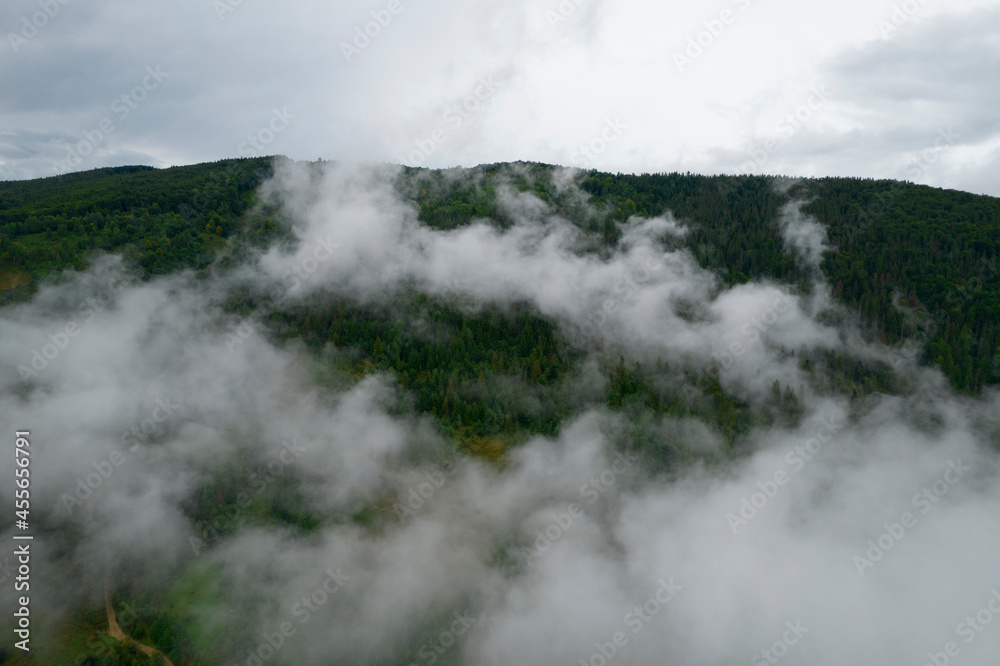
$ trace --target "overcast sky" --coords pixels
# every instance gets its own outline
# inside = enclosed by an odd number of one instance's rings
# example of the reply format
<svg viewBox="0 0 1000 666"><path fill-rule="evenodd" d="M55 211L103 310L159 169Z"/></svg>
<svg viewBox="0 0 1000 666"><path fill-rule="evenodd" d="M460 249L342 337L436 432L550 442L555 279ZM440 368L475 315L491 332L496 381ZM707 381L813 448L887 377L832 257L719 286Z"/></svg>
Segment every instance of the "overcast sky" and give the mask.
<svg viewBox="0 0 1000 666"><path fill-rule="evenodd" d="M842 175L901 179L1000 196L1000 0L844 0L816 4L783 0L718 0L703 3L672 0L508 0L373 0L267 3L262 0L124 1L4 0L0 15L0 179L28 178L119 164L175 165L262 154L284 154L293 158L403 163L435 167L526 160L625 172L774 173L809 176Z"/></svg>

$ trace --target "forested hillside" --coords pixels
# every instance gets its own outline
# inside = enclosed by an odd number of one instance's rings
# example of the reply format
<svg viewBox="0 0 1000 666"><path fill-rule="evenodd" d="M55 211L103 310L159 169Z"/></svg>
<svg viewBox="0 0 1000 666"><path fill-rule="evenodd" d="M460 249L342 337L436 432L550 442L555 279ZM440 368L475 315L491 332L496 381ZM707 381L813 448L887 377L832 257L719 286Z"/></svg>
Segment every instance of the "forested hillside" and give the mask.
<svg viewBox="0 0 1000 666"><path fill-rule="evenodd" d="M271 158L224 161L174 169L158 170L142 166L110 168L30 181L0 182L0 286L8 299L12 292L25 294L34 281L66 267L84 268L92 251L123 252L148 276L188 267L201 268L211 263L252 203L256 186L271 172Z"/></svg>
<svg viewBox="0 0 1000 666"><path fill-rule="evenodd" d="M939 365L958 390L973 392L1000 381L1000 199L891 181L824 179L796 181L790 185L796 195L811 197L806 210L828 227L829 250L821 267L837 298L853 312L872 339L892 344L911 339L923 344L925 362ZM259 245L282 231L274 214L245 215L254 203L255 188L273 172L270 157L156 170L146 167L119 167L37 180L0 183L0 303L28 295L40 279L66 268L84 268L93 249L123 253L147 276L185 268L202 269L247 241ZM784 249L776 217L788 197L770 178L681 174L617 175L588 172L575 176L580 188L590 196L587 203L555 178L555 167L533 164L483 166L460 173L404 169L397 188L417 206L422 223L446 230L486 217L502 228L510 222L497 200L497 187L503 183L533 193L563 216L594 234L596 251L619 240L621 224L633 216L654 217L669 211L691 229L684 242L702 266L718 270L727 285L765 278L809 288L802 266Z"/></svg>
<svg viewBox="0 0 1000 666"><path fill-rule="evenodd" d="M1000 199L900 182L842 179L802 179L783 184L790 193L812 199L805 210L827 226L830 251L825 254L822 269L838 300L850 308L873 339L892 344L911 339L925 346L924 361L940 366L958 390L973 392L1000 381ZM784 250L777 219L778 210L788 199L768 177L699 176L691 174L616 175L591 172L579 176L580 187L591 195L589 203L604 217L583 216L575 199L568 193L559 194L551 182L551 167L535 164L516 175L521 187L552 203L562 214L601 234L609 244L618 239L618 225L633 216L654 217L668 210L692 228L685 242L702 266L718 270L728 285L766 278L808 287L801 266ZM425 187L417 195L422 220L445 229L487 216L498 220L492 183L502 165L477 168L477 180L446 180L435 173L410 174ZM523 172L536 176L530 189Z"/></svg>
<svg viewBox="0 0 1000 666"><path fill-rule="evenodd" d="M316 543L322 534L347 530L368 544L406 528L416 500L401 486L370 480L358 494L327 502L352 480L335 476L354 451L395 440L395 418L416 441L405 460L428 479L462 459L499 472L541 436L557 443L583 413L607 416L600 434L617 454L630 456L652 480L694 468L721 471L751 455L765 433L779 439L813 427L810 418L842 400L846 419L861 419L889 395L904 401L919 393L908 365L895 364L877 345L895 349L898 359L939 366L957 391L974 395L1000 382L1000 200L904 183L853 179L796 180L683 174L615 175L527 163L487 165L467 170L398 169L379 192L408 223L400 247L422 246L467 230L482 234L491 250L504 250L507 231L556 228L568 242L558 250L593 271L618 261L639 220L671 215L681 232L655 235L650 252L680 256L693 285L708 285L700 303L679 299L637 307L673 309L676 327L707 333L728 308L742 324L744 287L778 290L804 302L828 289L835 304L781 325L806 331L803 344L759 344L745 376L726 374L715 346L699 357L681 347L612 339L610 325L583 335L564 317L506 284L503 298L437 285L405 271L367 291L349 286L350 269L291 296L285 267L312 272L293 252L313 238L270 188L282 158L260 158L172 168L119 167L33 181L0 183L0 299L16 332L38 307L49 319L4 361L15 401L45 400L59 375L34 367L31 353L67 316L58 304L30 302L46 284L57 290L75 280L67 269L106 270L102 253L120 254L156 307L124 298L113 305L131 313L120 320L109 314L92 325L91 339L115 337L134 320L146 321L112 352L110 363L136 368L142 391L169 380L178 388L164 402L185 415L154 423L147 408L115 418L136 419L133 474L159 474L158 457L192 453L194 461L180 486L171 500L183 553L158 568L150 585L141 558L106 574L108 602L78 602L34 662L84 665L216 662L259 643L254 612L221 564L231 543L252 534L279 533L283 544ZM827 230L822 260L811 264L787 246L781 216L793 199ZM280 440L313 418L310 465L290 464L265 441L271 423L286 419ZM489 565L511 577L529 566L519 559L526 541L504 526L492 538ZM53 502L75 517L68 544L101 522L78 493ZM350 224L377 226L340 193L332 211L317 204L312 217L335 216L346 204ZM412 622L413 649L439 632L433 617ZM295 176L319 189L330 164L301 165ZM616 293L610 312L621 312L627 299L602 281L586 287L599 298ZM217 442L232 442L233 459L220 465L202 456ZM943 417L917 409L915 427L935 430ZM107 607L118 607L118 621L129 640L110 636ZM67 360L45 357L68 373L87 355L67 352ZM118 447L118 434L102 425L94 441ZM347 453L324 473L325 454L340 447ZM364 230L384 245L398 241L377 227ZM296 196L312 205L322 192L304 187ZM527 249L522 253L540 266L553 257ZM849 345L826 344L829 332L851 338ZM102 342L88 350L103 373ZM58 515L45 538L64 538ZM394 266L365 266L371 278ZM591 479L594 496L610 487ZM405 664L413 660L372 660L364 663ZM705 311L723 299L712 322ZM268 260L287 262L270 274ZM162 651L147 658L138 645ZM783 375L762 375L780 365Z"/></svg>

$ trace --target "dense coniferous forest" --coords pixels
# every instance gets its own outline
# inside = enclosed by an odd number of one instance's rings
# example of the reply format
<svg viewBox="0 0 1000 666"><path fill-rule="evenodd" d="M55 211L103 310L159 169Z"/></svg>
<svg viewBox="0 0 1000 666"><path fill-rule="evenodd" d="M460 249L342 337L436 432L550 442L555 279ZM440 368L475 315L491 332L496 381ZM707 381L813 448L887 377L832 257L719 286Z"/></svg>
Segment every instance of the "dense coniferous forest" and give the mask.
<svg viewBox="0 0 1000 666"><path fill-rule="evenodd" d="M0 182L0 285L7 299L24 292L40 278L67 267L83 268L93 250L124 253L149 276L187 267L203 268L214 260L216 252L226 245L225 240L235 232L242 216L253 202L255 188L270 172L270 159L243 159L159 171L148 167L117 167L29 181Z"/></svg>
<svg viewBox="0 0 1000 666"><path fill-rule="evenodd" d="M922 343L925 362L940 366L958 390L973 393L1000 380L1000 199L890 181L839 178L793 181L784 186L811 199L805 210L828 227L830 250L821 266L837 300L849 307L872 339L895 345L910 339ZM279 212L253 209L256 187L273 172L271 158L255 158L159 170L146 167L118 167L37 180L0 183L0 283L2 303L25 298L44 280L67 268L83 269L94 250L123 253L145 277L186 268L203 269L252 245L262 246L283 232ZM486 218L502 228L511 222L497 202L497 186L503 182L534 194L595 236L595 252L618 241L620 224L633 216L654 217L669 211L692 229L684 242L703 267L717 270L727 285L766 278L809 287L801 265L783 249L776 217L786 197L770 178L681 174L617 175L588 172L576 177L590 199L585 203L554 181L555 167L524 163L478 167L461 174L406 168L399 177L399 192L415 201L422 223L445 230ZM528 384L545 384L566 373L568 350L559 346L553 326L524 311L511 323L487 313L471 318L418 297L412 308L436 308L432 320L458 334L446 349L422 349L391 314L368 312L350 304L328 305L318 312L271 313L285 334L362 349L366 369L394 369L405 387L416 386L418 408L436 414L457 431L484 436L509 431L514 421L534 432L552 432L561 408L551 403L534 416L501 414L479 401L466 402L459 387L483 382L500 371L523 377ZM613 404L639 389L612 388L608 398Z"/></svg>
<svg viewBox="0 0 1000 666"><path fill-rule="evenodd" d="M873 340L894 344L910 339L922 343L925 362L940 366L958 390L974 393L1000 379L1000 199L898 182L840 178L792 181L784 186L811 199L805 210L827 226L830 250L821 267L837 299L849 307ZM67 268L82 269L94 250L122 253L147 277L185 268L203 269L251 244L261 246L283 232L279 213L252 209L256 187L273 172L271 158L254 158L159 170L146 167L118 167L37 180L0 182L0 303L27 297L40 282ZM531 192L595 236L595 251L618 240L620 224L633 216L654 217L669 211L692 229L684 243L703 267L717 270L727 285L768 278L809 288L802 267L783 248L776 217L787 198L770 178L682 174L616 175L591 172L578 175L580 188L591 196L585 203L554 181L554 166L521 164L481 166L461 174L405 168L399 179L398 189L416 204L421 222L444 230L485 218L502 227L511 223L497 201L496 187L503 182ZM560 365L552 348L553 332L535 324L548 338L538 337L535 356L499 356L508 368L525 366L530 382L552 378ZM324 313L311 325L302 319L299 332L373 350L364 330ZM520 329L496 334L522 347ZM374 367L389 367L381 350L371 360ZM494 348L489 344L485 363L489 367ZM390 337L400 333L390 327L380 332ZM391 349L394 339L381 340L382 348ZM419 371L401 375L408 383ZM469 322L451 322L463 330ZM374 331L376 317L366 327Z"/></svg>
<svg viewBox="0 0 1000 666"><path fill-rule="evenodd" d="M784 247L778 213L793 196L807 201L802 210L826 226L828 247L820 267L836 301L870 341L905 349L918 344L923 363L939 367L957 391L973 395L1000 382L1000 199L899 182L838 178L789 180L755 176L703 176L691 174L616 175L591 171L572 174L548 165L517 163L444 171L402 168L394 185L424 225L444 231L485 219L502 229L514 223L500 200L502 186L533 194L583 231L590 242L581 252L611 253L628 219L672 214L690 233L664 242L668 249L684 247L725 286L763 280L792 284L803 293L815 288L808 267ZM387 306L322 293L292 306L238 288L225 297L228 313L257 320L272 340L303 344L314 355L316 382L340 388L375 373L390 373L399 386L396 409L425 417L464 452L503 466L506 452L534 434L557 436L565 419L595 403L630 417L619 446L644 454L649 469L666 472L693 454L651 434L665 416L709 423L728 455L740 455L746 435L758 426L792 427L801 420L800 388L775 383L764 402L752 404L725 391L714 371L675 359L633 359L594 340L583 344L528 305L467 307L460 299L406 291ZM63 279L63 270L88 268L96 252L119 253L142 279L188 269L207 281L278 239L291 237L283 210L258 198L258 186L273 174L276 158L258 158L163 169L118 167L37 180L0 183L0 305L26 301L45 283ZM815 392L857 397L908 390L890 364L837 354L804 352L796 359L813 380ZM138 590L117 589L138 608L128 631L136 640L158 647L176 663L188 663L206 639L192 634L178 597L147 601ZM390 496L347 517L313 515L279 484L243 508L238 523L283 525L306 534L325 521L348 521L373 530L392 517ZM194 538L205 549L237 526L217 508L235 503L251 464L238 476L213 478L187 503L187 516L203 528ZM80 654L76 666L160 662L161 656L146 658L134 646L108 639L85 648L83 633L67 643L62 654ZM210 570L190 568L174 594L210 595ZM588 354L587 343L601 348L601 354Z"/></svg>
<svg viewBox="0 0 1000 666"><path fill-rule="evenodd" d="M804 210L826 225L832 251L825 254L822 269L836 299L850 307L873 339L892 344L911 339L925 344L924 360L940 366L958 390L973 392L1000 379L1000 199L894 181L832 178L783 182L786 191L812 199ZM784 250L776 217L786 198L768 177L703 176L690 174L616 175L592 172L582 176L580 186L591 195L590 204L606 214L601 222L591 217L585 224L611 244L619 237L615 224L636 215L652 218L668 210L693 228L686 244L702 266L718 270L728 285L765 278L807 286L802 269ZM495 211L489 182L500 166L481 167L482 187L462 182L446 184L432 173L421 177L429 185L420 198L421 219L431 225L447 228L481 217L503 220ZM544 176L552 167L533 165L529 171L537 177L532 191L572 219L581 219L570 195L559 196ZM527 179L522 173L519 187L528 190Z"/></svg>

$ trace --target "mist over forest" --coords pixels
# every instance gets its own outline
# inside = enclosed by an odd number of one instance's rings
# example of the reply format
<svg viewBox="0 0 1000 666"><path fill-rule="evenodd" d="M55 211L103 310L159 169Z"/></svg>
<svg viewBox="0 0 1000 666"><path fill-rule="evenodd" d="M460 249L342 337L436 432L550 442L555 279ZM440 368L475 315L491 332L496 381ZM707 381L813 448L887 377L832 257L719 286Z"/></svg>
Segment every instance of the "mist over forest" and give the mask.
<svg viewBox="0 0 1000 666"><path fill-rule="evenodd" d="M679 664L991 664L1000 646L1000 629L991 625L1000 596L996 565L1000 542L1000 206L997 199L896 181L661 174L633 176L523 162L445 170L257 157L169 169L113 168L39 180L0 183L0 420L6 433L31 430L32 653L13 648L15 599L4 593L1 659L11 664ZM16 574L16 561L0 557L5 588ZM0 476L3 497L14 497L14 475ZM18 530L4 517L5 541Z"/></svg>

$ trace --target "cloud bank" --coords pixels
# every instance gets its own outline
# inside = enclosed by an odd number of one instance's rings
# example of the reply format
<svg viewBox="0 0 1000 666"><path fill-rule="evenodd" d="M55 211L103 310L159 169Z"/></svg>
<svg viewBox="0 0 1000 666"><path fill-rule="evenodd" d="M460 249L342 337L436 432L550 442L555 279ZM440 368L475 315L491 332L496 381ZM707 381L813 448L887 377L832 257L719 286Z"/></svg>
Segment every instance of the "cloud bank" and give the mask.
<svg viewBox="0 0 1000 666"><path fill-rule="evenodd" d="M630 221L612 253L587 252L587 233L533 197L509 190L501 196L515 224L504 231L486 221L451 231L428 230L392 188L393 171L342 166L288 167L264 191L286 205L298 243L269 249L245 268L209 281L185 274L139 282L113 257L42 289L32 301L0 310L0 422L6 432L31 429L33 512L39 525L33 612L52 637L80 608L101 608L104 585L175 601L179 584L199 591L186 599L203 653L225 663L530 664L933 663L939 653L967 663L989 663L1000 646L995 555L1000 546L999 397L991 392L976 400L954 396L936 370L908 368L922 387L911 394L851 399L816 388L789 353L802 348L882 355L815 317L826 306L784 284L750 284L729 288L663 239L684 234L684 222L670 216ZM497 466L457 452L428 419L407 408L404 392L388 374L346 381L336 388L319 378L315 354L225 310L228 292L246 284L280 293L285 305L333 295L363 302L387 303L413 289L450 298L468 308L527 301L589 351L591 361L608 353L716 366L727 391L758 401L775 380L800 389L805 415L799 424L753 429L745 454L719 461L717 433L691 418L634 419L595 402L563 423L558 437L532 437ZM687 463L657 473L629 448L627 432L640 426L657 441L693 452ZM812 263L822 250L823 234L787 207L784 232L790 250ZM261 506L316 520L307 532L261 517ZM4 473L0 487L10 497L13 475ZM34 350L48 363L34 368Z"/></svg>

